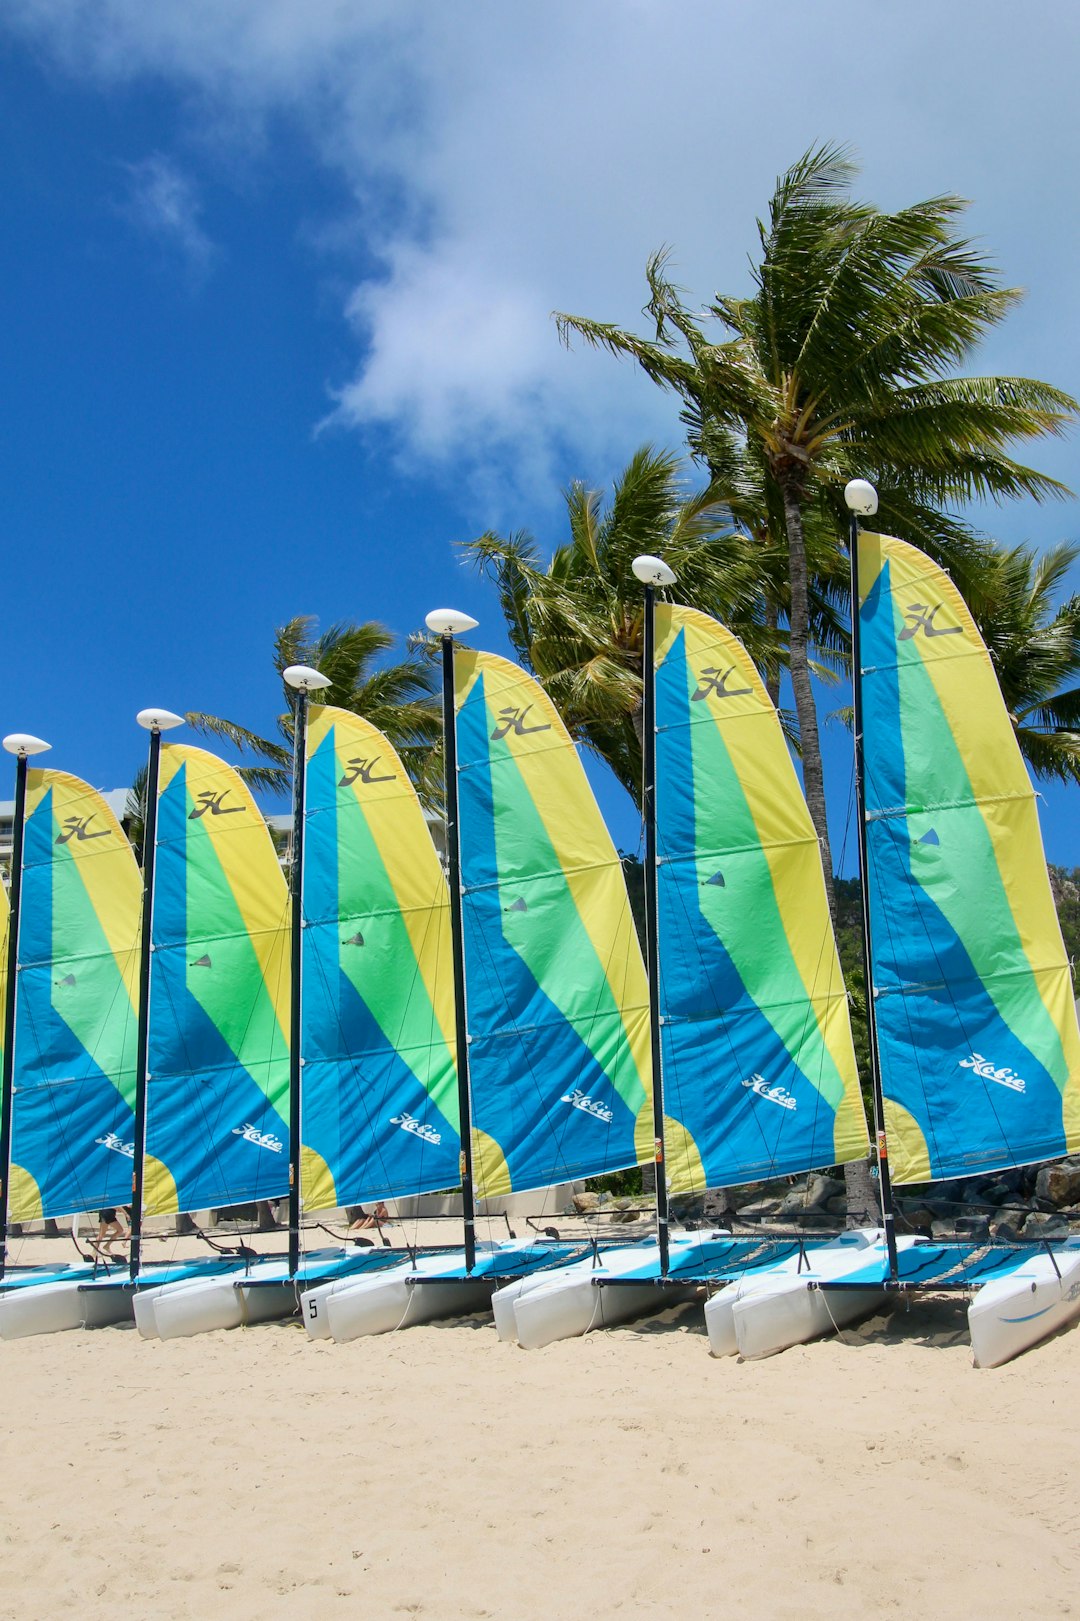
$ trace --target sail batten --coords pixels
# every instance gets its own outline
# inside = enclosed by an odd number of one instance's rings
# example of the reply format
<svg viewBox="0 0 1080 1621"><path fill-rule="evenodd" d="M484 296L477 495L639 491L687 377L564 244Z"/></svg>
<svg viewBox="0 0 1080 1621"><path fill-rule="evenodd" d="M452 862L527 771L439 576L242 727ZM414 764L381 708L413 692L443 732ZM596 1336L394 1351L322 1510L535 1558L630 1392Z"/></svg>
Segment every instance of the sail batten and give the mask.
<svg viewBox="0 0 1080 1621"><path fill-rule="evenodd" d="M1032 789L986 648L963 600L948 577L923 553L891 537L863 534L859 548L870 926L885 1107L894 1177L899 1183L973 1174L1051 1158L1080 1145L1080 1047L1069 970L1049 886Z"/></svg>
<svg viewBox="0 0 1080 1621"><path fill-rule="evenodd" d="M736 638L705 614L663 603L656 608L657 825L661 1027L665 1112L677 1125L668 1129L667 1165L673 1192L721 1186L838 1163L863 1155L867 1144L844 988L832 933L817 840L776 714L754 666Z"/></svg>
<svg viewBox="0 0 1080 1621"><path fill-rule="evenodd" d="M544 691L519 668L493 655L457 650L455 664L464 924L470 1070L478 1193L491 1197L633 1165L651 1156L647 987L621 867L566 729Z"/></svg>

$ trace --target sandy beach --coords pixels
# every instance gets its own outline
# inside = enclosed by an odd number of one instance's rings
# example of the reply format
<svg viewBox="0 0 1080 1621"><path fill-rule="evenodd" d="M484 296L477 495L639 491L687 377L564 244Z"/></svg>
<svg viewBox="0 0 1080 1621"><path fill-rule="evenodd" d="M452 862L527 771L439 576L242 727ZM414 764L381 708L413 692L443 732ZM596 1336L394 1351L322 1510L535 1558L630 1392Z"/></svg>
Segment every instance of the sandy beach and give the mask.
<svg viewBox="0 0 1080 1621"><path fill-rule="evenodd" d="M497 1342L488 1314L343 1345L310 1342L298 1321L165 1343L142 1341L132 1327L70 1333L0 1345L8 1412L2 1442L3 1614L23 1620L73 1611L88 1621L106 1617L416 1616L433 1618L670 1617L724 1612L765 1621L884 1614L994 1618L1080 1614L1080 1421L1077 1402L1080 1335L1068 1332L999 1371L972 1369L961 1300L924 1302L757 1365L709 1358L700 1305L690 1302L649 1321L530 1353Z"/></svg>

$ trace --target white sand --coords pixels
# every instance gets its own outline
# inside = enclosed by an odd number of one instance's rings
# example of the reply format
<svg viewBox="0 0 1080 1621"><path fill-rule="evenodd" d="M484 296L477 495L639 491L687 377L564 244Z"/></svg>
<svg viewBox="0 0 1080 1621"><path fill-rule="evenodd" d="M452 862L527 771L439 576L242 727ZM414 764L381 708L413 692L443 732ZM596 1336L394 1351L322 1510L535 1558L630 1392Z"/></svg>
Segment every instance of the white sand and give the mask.
<svg viewBox="0 0 1080 1621"><path fill-rule="evenodd" d="M699 1305L674 1308L657 1320L528 1353L498 1343L487 1316L348 1344L310 1343L298 1322L166 1343L142 1341L131 1328L72 1333L0 1345L6 1415L0 1461L1 1615L16 1617L275 1617L561 1618L734 1616L750 1621L889 1615L983 1621L1080 1614L1080 1332L1065 1334L1000 1371L972 1370L962 1302L929 1303L757 1365L710 1359Z"/></svg>

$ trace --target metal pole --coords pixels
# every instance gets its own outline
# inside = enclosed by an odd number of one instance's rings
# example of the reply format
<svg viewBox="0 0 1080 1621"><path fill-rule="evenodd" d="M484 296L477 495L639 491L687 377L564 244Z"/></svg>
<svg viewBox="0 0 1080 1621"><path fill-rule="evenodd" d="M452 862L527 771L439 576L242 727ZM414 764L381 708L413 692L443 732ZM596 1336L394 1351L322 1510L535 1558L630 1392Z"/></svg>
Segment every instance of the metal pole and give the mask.
<svg viewBox="0 0 1080 1621"><path fill-rule="evenodd" d="M2 1079L2 1100L0 1104L0 1279L4 1276L7 1258L7 1236L9 1201L16 995L26 793L28 762L25 753L17 757L17 768L10 892L10 910L4 1009L4 1041Z"/></svg>
<svg viewBox="0 0 1080 1621"><path fill-rule="evenodd" d="M134 1158L132 1180L132 1206L129 1253L129 1273L133 1281L138 1277L141 1266L141 1254L148 1074L148 1041L151 968L154 876L156 860L156 834L161 736L159 727L151 726L150 735L143 841L143 893L141 918L134 1133Z"/></svg>
<svg viewBox="0 0 1080 1621"><path fill-rule="evenodd" d="M642 748L643 756L643 809L645 836L644 884L646 927L646 963L648 980L658 1244L661 1277L669 1271L669 1207L664 1150L664 1110L659 985L656 807L655 628L655 589L646 582L644 616Z"/></svg>
<svg viewBox="0 0 1080 1621"><path fill-rule="evenodd" d="M300 1260L301 1177L301 1089L303 1060L301 1048L302 1012L303 853L306 776L306 738L309 695L305 686L297 689L294 732L292 856L290 870L291 997L290 1001L289 1138L288 1264L290 1277L295 1276Z"/></svg>
<svg viewBox="0 0 1080 1621"><path fill-rule="evenodd" d="M471 1103L465 987L460 851L460 842L453 635L442 634L443 710L447 864L453 961L454 998L460 1132L460 1175L463 1203L465 1264L467 1273L474 1268L476 1249L475 1222L475 1200L471 1127Z"/></svg>
<svg viewBox="0 0 1080 1621"><path fill-rule="evenodd" d="M895 1213L884 1119L884 1102L880 1068L873 980L872 948L870 930L863 738L860 602L858 567L859 523L853 512L850 521L849 548L851 579L852 677L854 723L854 754L860 885L863 923L861 934L874 1120L882 1211L891 1281L896 1282L898 1277Z"/></svg>

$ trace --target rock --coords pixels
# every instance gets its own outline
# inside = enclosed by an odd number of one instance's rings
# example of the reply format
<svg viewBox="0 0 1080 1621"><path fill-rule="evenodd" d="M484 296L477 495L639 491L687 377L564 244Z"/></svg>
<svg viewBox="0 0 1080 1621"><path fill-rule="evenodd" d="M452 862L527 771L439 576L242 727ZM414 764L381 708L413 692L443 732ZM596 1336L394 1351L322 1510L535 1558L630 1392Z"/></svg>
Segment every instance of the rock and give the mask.
<svg viewBox="0 0 1080 1621"><path fill-rule="evenodd" d="M1065 1164L1044 1165L1038 1172L1035 1191L1037 1197L1046 1200L1056 1208L1075 1202L1080 1195L1080 1169L1074 1169Z"/></svg>
<svg viewBox="0 0 1080 1621"><path fill-rule="evenodd" d="M845 1191L845 1183L821 1174L810 1177L805 1202L808 1207L824 1207L830 1199L843 1195Z"/></svg>
<svg viewBox="0 0 1080 1621"><path fill-rule="evenodd" d="M1008 1202L1013 1198L1014 1190L1008 1181L1002 1179L984 1185L982 1191L982 1200L996 1207Z"/></svg>
<svg viewBox="0 0 1080 1621"><path fill-rule="evenodd" d="M912 1201L901 1208L899 1213L902 1229L922 1234L931 1237L935 1217L932 1212L924 1203Z"/></svg>
<svg viewBox="0 0 1080 1621"><path fill-rule="evenodd" d="M811 1209L824 1210L831 1200L843 1196L845 1191L843 1182L818 1174L809 1177L805 1184L797 1184L786 1193L779 1206L779 1214L789 1216Z"/></svg>
<svg viewBox="0 0 1080 1621"><path fill-rule="evenodd" d="M1069 1224L1061 1215L1038 1212L1032 1212L1026 1219L1023 1226L1023 1235L1026 1240L1036 1239L1049 1241L1068 1238L1070 1234Z"/></svg>
<svg viewBox="0 0 1080 1621"><path fill-rule="evenodd" d="M571 1203L573 1211L579 1214L587 1214L594 1213L600 1208L600 1196L595 1192L586 1192L573 1194Z"/></svg>
<svg viewBox="0 0 1080 1621"><path fill-rule="evenodd" d="M990 1221L989 1228L990 1236L995 1240L1004 1243L1015 1243L1020 1241L1021 1235L1018 1226L1009 1221L999 1219Z"/></svg>
<svg viewBox="0 0 1080 1621"><path fill-rule="evenodd" d="M955 1223L956 1235L976 1241L983 1241L989 1238L990 1234L989 1219L984 1215L957 1216Z"/></svg>
<svg viewBox="0 0 1080 1621"><path fill-rule="evenodd" d="M954 1222L947 1220L940 1220L936 1219L932 1222L931 1231L931 1236L936 1239L954 1239L956 1235Z"/></svg>
<svg viewBox="0 0 1080 1621"><path fill-rule="evenodd" d="M704 1195L682 1195L671 1199L669 1205L670 1214L675 1219L683 1222L689 1219L699 1220L706 1215L706 1200Z"/></svg>

